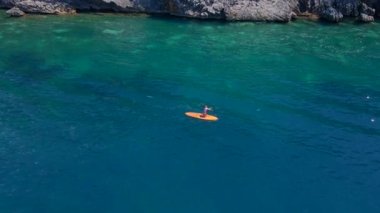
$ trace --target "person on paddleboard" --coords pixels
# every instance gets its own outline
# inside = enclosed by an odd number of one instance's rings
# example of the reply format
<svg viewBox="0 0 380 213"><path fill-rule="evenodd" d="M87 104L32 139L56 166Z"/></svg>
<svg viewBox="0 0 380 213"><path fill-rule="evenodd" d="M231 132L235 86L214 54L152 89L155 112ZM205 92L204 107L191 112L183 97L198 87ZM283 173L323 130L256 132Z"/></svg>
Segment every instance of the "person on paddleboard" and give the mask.
<svg viewBox="0 0 380 213"><path fill-rule="evenodd" d="M203 112L201 116L202 117L206 117L208 112L208 111L212 111L212 108L209 108L206 104L203 110Z"/></svg>

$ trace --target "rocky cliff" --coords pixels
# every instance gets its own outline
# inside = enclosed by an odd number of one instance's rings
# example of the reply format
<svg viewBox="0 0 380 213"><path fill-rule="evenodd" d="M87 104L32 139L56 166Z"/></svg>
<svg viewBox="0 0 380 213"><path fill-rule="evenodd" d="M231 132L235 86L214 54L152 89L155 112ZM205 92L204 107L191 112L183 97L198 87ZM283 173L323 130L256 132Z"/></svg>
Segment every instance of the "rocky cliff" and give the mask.
<svg viewBox="0 0 380 213"><path fill-rule="evenodd" d="M375 15L376 11L380 11L380 0L0 0L0 7L9 8L16 7L27 13L36 13L59 14L72 13L76 11L104 11L127 12L164 13L179 16L207 19L239 20L262 21L274 21L287 22L299 15L314 14L326 20L334 22L339 22L345 17L358 17L359 20L366 21L371 21Z"/></svg>

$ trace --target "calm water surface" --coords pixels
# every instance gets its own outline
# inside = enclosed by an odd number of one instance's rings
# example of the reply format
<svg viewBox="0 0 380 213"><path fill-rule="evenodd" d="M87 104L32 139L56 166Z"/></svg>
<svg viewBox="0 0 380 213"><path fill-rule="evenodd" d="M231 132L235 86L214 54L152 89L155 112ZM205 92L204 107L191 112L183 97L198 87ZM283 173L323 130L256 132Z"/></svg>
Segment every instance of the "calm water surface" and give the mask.
<svg viewBox="0 0 380 213"><path fill-rule="evenodd" d="M329 212L380 212L380 23L361 25L350 23L331 25L302 21L287 24L231 23L200 21L139 16L92 14L63 17L49 16L30 16L18 19L5 18L4 11L0 11L0 207L1 213L134 212L180 213L281 212L312 213ZM200 111L204 104L211 105L221 120L213 124L184 117L185 111Z"/></svg>

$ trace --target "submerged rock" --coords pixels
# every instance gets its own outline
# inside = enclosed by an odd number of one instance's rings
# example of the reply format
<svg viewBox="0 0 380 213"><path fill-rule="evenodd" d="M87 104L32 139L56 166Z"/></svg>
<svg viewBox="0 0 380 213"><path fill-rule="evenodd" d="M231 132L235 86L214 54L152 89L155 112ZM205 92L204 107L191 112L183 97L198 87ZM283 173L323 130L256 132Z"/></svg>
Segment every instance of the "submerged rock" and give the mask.
<svg viewBox="0 0 380 213"><path fill-rule="evenodd" d="M343 14L332 7L328 7L328 8L322 10L320 14L320 17L324 20L331 22L333 22L337 23L343 20Z"/></svg>
<svg viewBox="0 0 380 213"><path fill-rule="evenodd" d="M7 14L12 17L20 17L25 15L25 13L23 11L16 7L14 7L6 11L6 15Z"/></svg>

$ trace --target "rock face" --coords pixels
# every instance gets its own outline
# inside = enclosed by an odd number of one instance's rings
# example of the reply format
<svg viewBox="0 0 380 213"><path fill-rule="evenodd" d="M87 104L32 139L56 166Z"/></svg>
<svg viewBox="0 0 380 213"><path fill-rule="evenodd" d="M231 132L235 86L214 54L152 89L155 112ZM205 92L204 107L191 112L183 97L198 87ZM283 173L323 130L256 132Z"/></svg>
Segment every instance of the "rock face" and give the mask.
<svg viewBox="0 0 380 213"><path fill-rule="evenodd" d="M358 19L359 21L365 23L372 22L374 21L374 17L372 16L366 15L368 14L361 13Z"/></svg>
<svg viewBox="0 0 380 213"><path fill-rule="evenodd" d="M218 19L223 17L224 19L225 15L225 6L224 8L225 2L223 1L213 1L205 0L207 1L199 0L192 0L194 1L186 0L171 0L169 1L168 2L168 12L173 15L201 18L207 18Z"/></svg>
<svg viewBox="0 0 380 213"><path fill-rule="evenodd" d="M34 13L55 14L62 14L75 13L75 9L69 5L63 2L55 1L49 1L29 0L25 0L17 2L16 2L15 6L28 13Z"/></svg>
<svg viewBox="0 0 380 213"><path fill-rule="evenodd" d="M16 7L23 11L27 13L33 13L54 14L62 14L75 13L75 9L71 6L65 2L60 0L0 0L0 7L6 7L4 8L12 7Z"/></svg>
<svg viewBox="0 0 380 213"><path fill-rule="evenodd" d="M328 7L328 8L322 10L320 14L321 18L324 20L331 22L340 22L343 18L343 14L332 7Z"/></svg>
<svg viewBox="0 0 380 213"><path fill-rule="evenodd" d="M76 10L80 11L84 11L88 10L95 11L135 12L156 13L164 13L179 16L207 19L240 20L265 21L276 21L287 22L293 18L298 14L305 13L317 15L328 21L335 22L341 21L343 17L356 17L369 19L366 16L374 17L376 8L380 8L380 0L0 0L0 7L10 8L16 6L28 13L37 13L60 14L72 13Z"/></svg>
<svg viewBox="0 0 380 213"><path fill-rule="evenodd" d="M63 1L67 3L75 8L79 10L102 11L128 12L134 12L157 13L167 13L167 8L168 0L55 0L58 1Z"/></svg>
<svg viewBox="0 0 380 213"><path fill-rule="evenodd" d="M11 8L12 9L6 11L7 14L12 17L20 17L25 15L25 13L18 8L16 7L15 7Z"/></svg>
<svg viewBox="0 0 380 213"><path fill-rule="evenodd" d="M366 22L364 23L373 22L374 20L375 12L376 12L374 8L372 8L368 7L365 3L362 3L359 8L360 16L359 14L358 20L361 22Z"/></svg>
<svg viewBox="0 0 380 213"><path fill-rule="evenodd" d="M375 9L373 8L368 7L367 5L368 4L362 3L359 8L359 12L365 14L369 16L374 16L375 14Z"/></svg>
<svg viewBox="0 0 380 213"><path fill-rule="evenodd" d="M198 18L208 18L232 20L242 20L265 21L288 21L293 17L293 12L297 7L297 0L282 0L278 1L274 0L220 0L192 0L194 1L186 0L173 0L169 2L169 12L174 15L181 15Z"/></svg>
<svg viewBox="0 0 380 213"><path fill-rule="evenodd" d="M254 1L245 1L241 2L237 1L232 5L228 5L225 10L226 12L226 20L257 20L274 21L287 22L291 20L297 7L297 1L292 0L284 1L261 0L256 2Z"/></svg>

